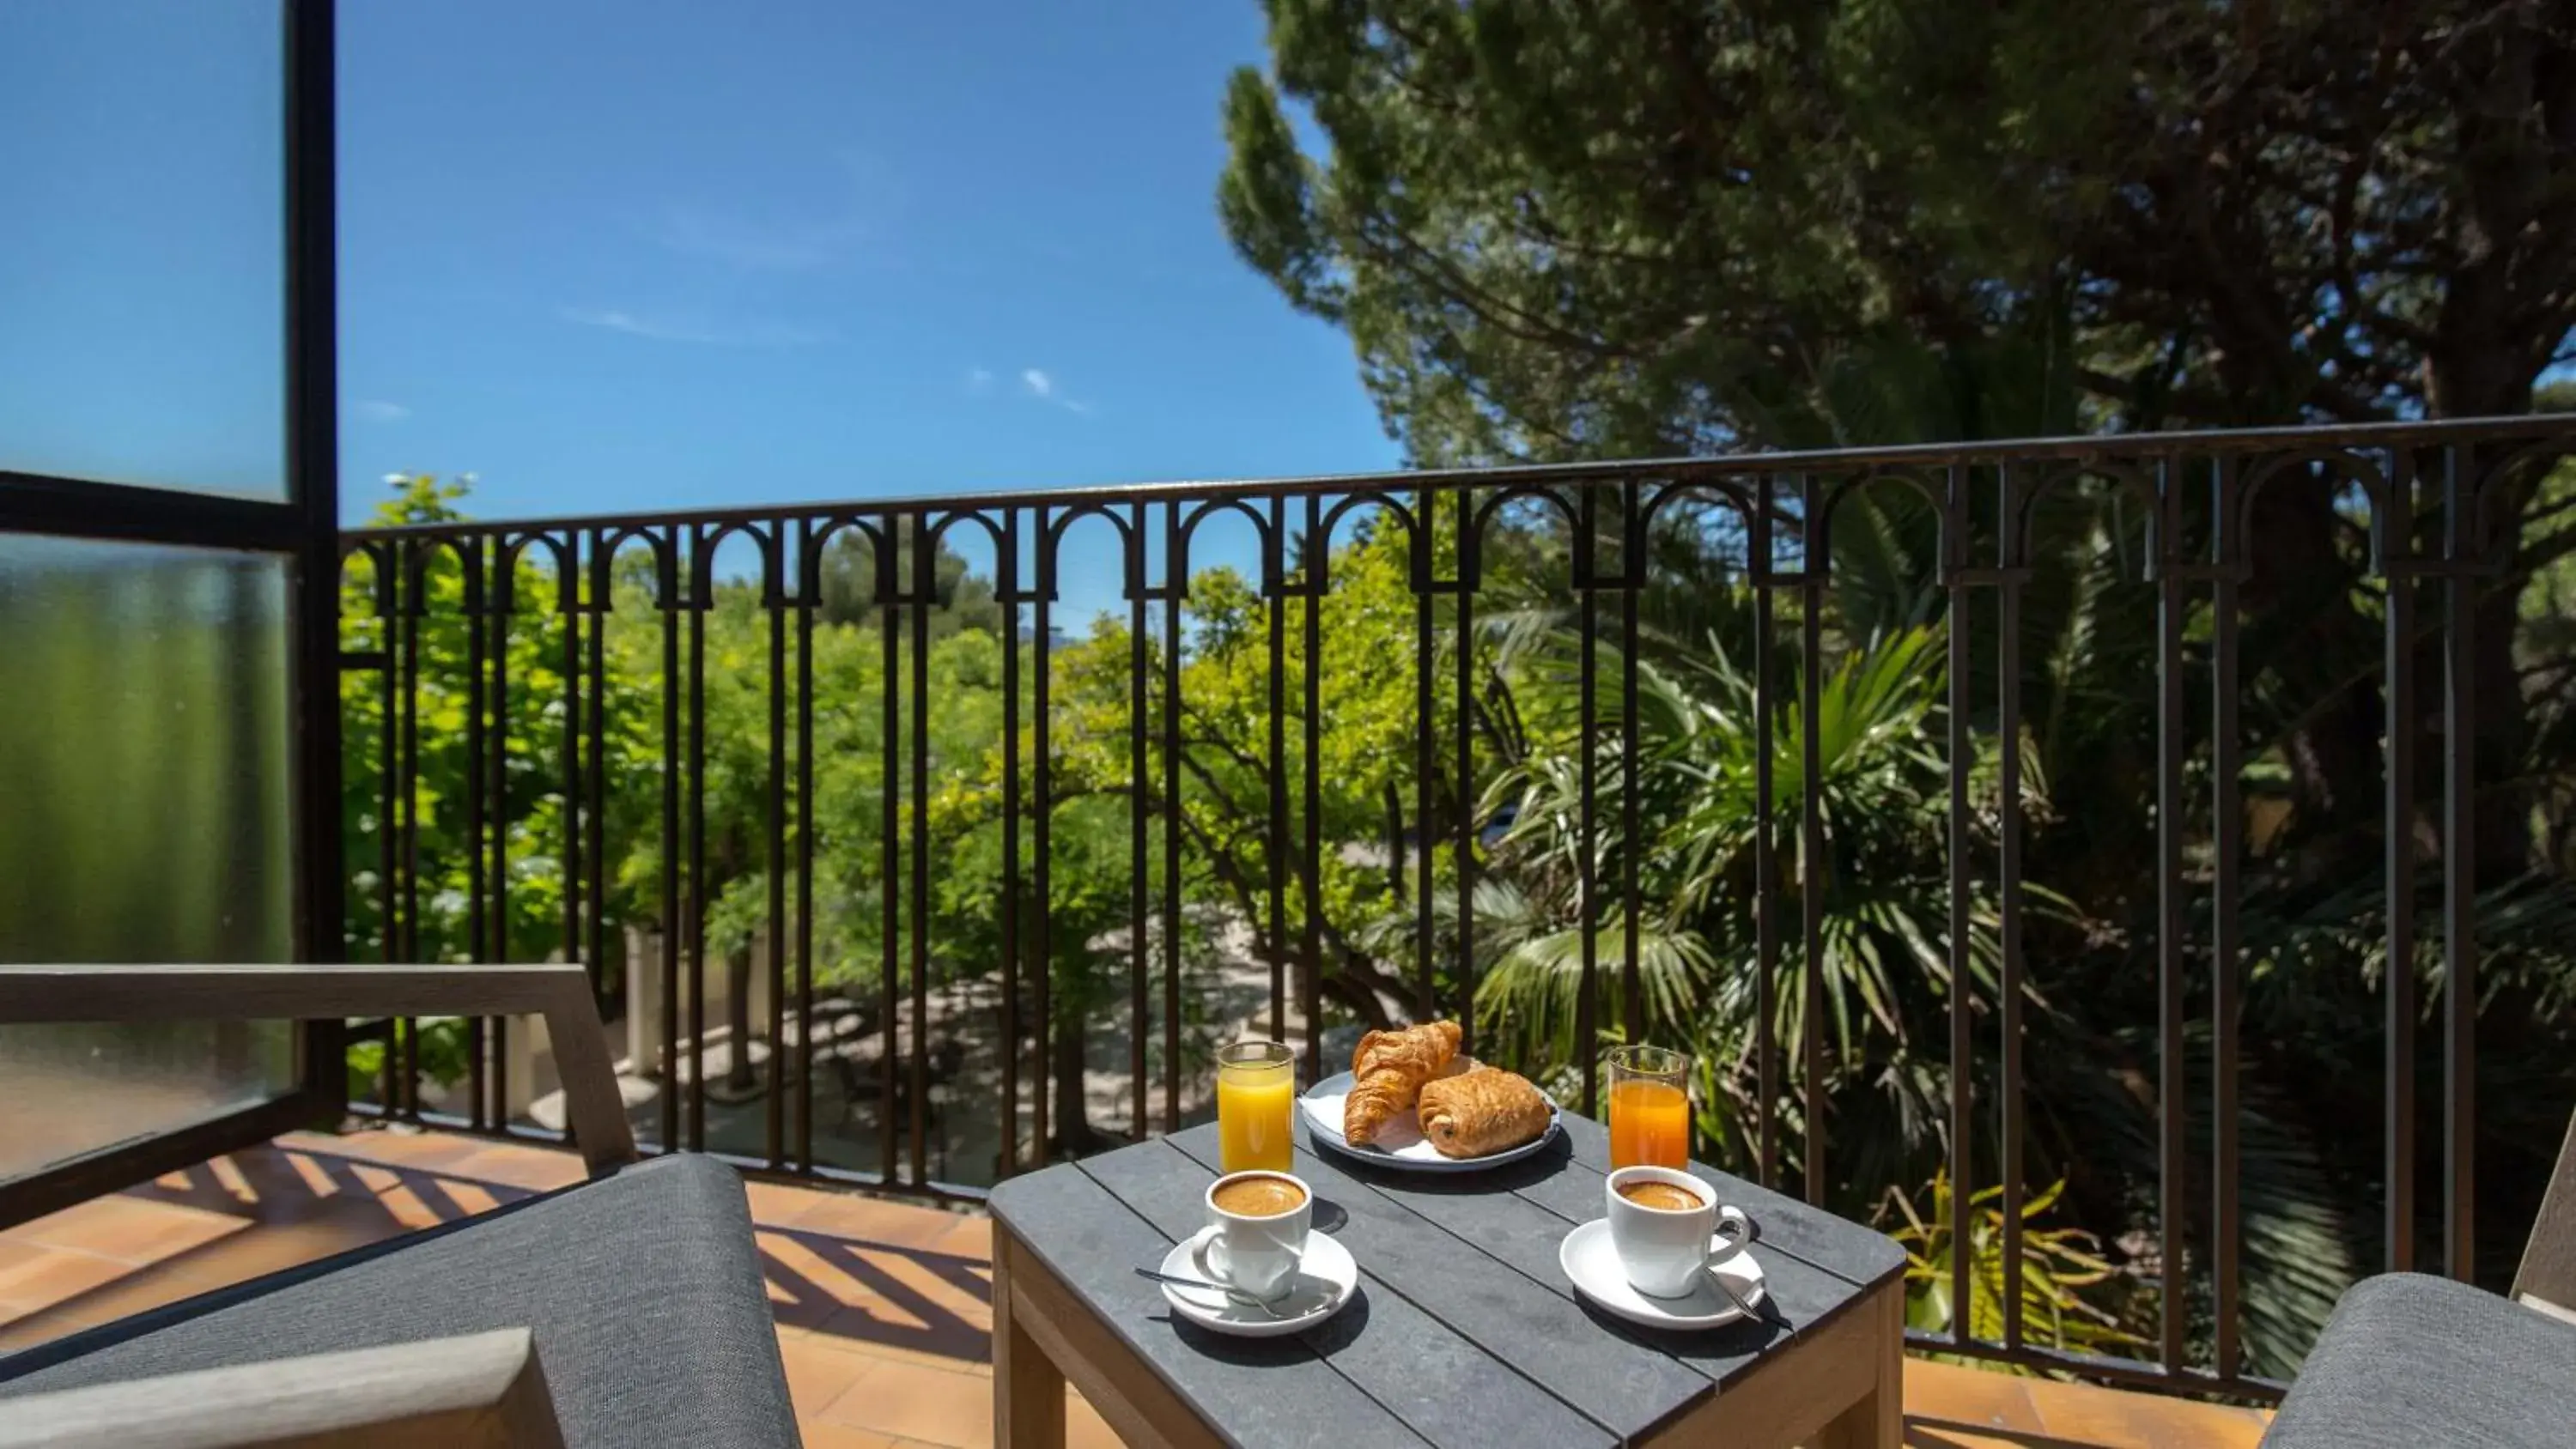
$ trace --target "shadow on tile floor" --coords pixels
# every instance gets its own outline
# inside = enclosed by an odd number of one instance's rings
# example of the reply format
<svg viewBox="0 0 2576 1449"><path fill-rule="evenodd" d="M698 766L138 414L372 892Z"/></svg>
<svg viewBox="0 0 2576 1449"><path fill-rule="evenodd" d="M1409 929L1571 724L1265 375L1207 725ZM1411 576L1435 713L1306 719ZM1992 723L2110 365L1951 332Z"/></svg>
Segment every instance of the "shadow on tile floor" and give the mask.
<svg viewBox="0 0 2576 1449"><path fill-rule="evenodd" d="M57 1261L52 1282L77 1285L66 1292L38 1291L43 1301L0 1301L0 1351L22 1347L405 1233L457 1221L537 1195L537 1189L460 1169L409 1165L300 1145L259 1149L205 1163L13 1230L9 1238ZM752 1193L768 1292L778 1323L842 1341L848 1347L889 1349L964 1366L990 1364L990 1260L980 1252L950 1252L954 1219L911 1220L922 1209L845 1199L833 1217L839 1232L797 1226L791 1221L820 1197L762 1185ZM932 1235L941 1248L888 1240Z"/></svg>
<svg viewBox="0 0 2576 1449"><path fill-rule="evenodd" d="M855 1242L815 1231L763 1228L761 1253L775 1317L780 1323L835 1337L968 1363L990 1363L990 1267L985 1260L924 1249ZM780 1250L779 1238L794 1246L801 1265Z"/></svg>

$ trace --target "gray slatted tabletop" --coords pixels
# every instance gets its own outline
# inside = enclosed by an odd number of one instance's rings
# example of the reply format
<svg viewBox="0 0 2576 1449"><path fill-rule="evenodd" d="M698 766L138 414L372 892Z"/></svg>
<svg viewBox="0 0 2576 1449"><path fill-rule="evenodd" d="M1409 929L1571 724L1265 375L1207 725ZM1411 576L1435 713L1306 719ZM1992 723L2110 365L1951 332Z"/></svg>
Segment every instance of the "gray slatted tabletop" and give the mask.
<svg viewBox="0 0 2576 1449"><path fill-rule="evenodd" d="M1360 1299L1324 1324L1291 1339L1251 1340L1218 1335L1174 1316L1157 1287L1133 1274L1204 1225L1203 1192L1217 1174L1218 1136L1212 1124L1006 1182L991 1197L1007 1300L1010 1263L1034 1263L1095 1318L1069 1335L1044 1326L1046 1358L1132 1357L1152 1378L1129 1378L1129 1398L1184 1406L1197 1422L1159 1436L1174 1443L1456 1446L1460 1449L1631 1444L1720 1412L1710 1406L1787 1360L1787 1351L1866 1311L1880 1316L1838 1332L1895 1334L1904 1254L1881 1234L1700 1165L1693 1168L1760 1223L1767 1320L1689 1334L1642 1329L1583 1304L1558 1268L1558 1244L1575 1224L1602 1216L1609 1143L1600 1124L1569 1112L1564 1138L1535 1157L1485 1174L1412 1175L1298 1148L1294 1170L1317 1194L1317 1226L1349 1248L1363 1273ZM1036 1372L1041 1406L1056 1366L1094 1397L1121 1393L1116 1383L1086 1383L1082 1364L1033 1364L1001 1343L1010 1302L997 1320L997 1429L1003 1443L1054 1443L1053 1425L1012 1425L1010 1371ZM1172 1422L1131 1406L1129 1437Z"/></svg>

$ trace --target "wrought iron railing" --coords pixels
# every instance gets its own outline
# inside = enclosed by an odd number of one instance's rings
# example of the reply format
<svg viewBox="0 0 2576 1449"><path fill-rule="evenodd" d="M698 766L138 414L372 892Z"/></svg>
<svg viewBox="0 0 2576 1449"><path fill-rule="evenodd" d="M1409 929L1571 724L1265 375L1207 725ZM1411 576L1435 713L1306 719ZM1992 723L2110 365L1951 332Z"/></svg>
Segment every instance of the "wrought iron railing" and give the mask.
<svg viewBox="0 0 2576 1449"><path fill-rule="evenodd" d="M2477 1239L2479 923L2549 884L2476 858L2483 808L2533 808L2478 758L2493 595L2514 582L2519 520L2576 425L2528 419L1904 448L382 528L347 535L343 671L355 959L556 955L590 962L656 1096L640 1133L764 1169L947 1193L1204 1112L1204 1041L1244 1027L1297 1040L1311 1078L1333 1021L1440 1011L1593 1110L1599 1043L1728 1019L1703 1035L1701 1146L1734 1170L1866 1214L1937 1169L1950 1189L1918 1231L1927 1348L2260 1398L2279 1382L2272 1290L2248 1295L2247 1133L2373 1101L2375 1147L2320 1159L2320 1189L2352 1208L2341 1240L2406 1268L2440 1205L2426 1264L2465 1278L2502 1265ZM407 1022L378 1029L377 1110L541 1133L508 1021L441 1036ZM2249 971L2374 1005L2362 1093L2247 1083ZM1905 874L1869 832L1912 809L1938 860L1915 915L1868 897L1870 871ZM2026 1219L2044 1178L2115 1199L2118 1220ZM2123 1233L2100 1284L2049 1251L2061 1224ZM2104 1118L2062 1087L2085 1052L2134 1099ZM2438 1161L2419 1151L2419 1060L2438 1053ZM2135 1018L2073 1029L2069 988L2127 1001ZM2073 1335L2047 1293L2121 1300ZM1692 755L1690 731L1750 731L1750 753ZM2366 712L2364 777L2326 722ZM1866 712L1910 678L1921 708L1893 724ZM2363 842L2373 878L2322 882ZM1915 800L1904 783L1930 754L1941 784ZM2337 654L2360 630L2377 652L2357 673ZM2438 747L2439 799L2419 787L2419 754ZM2144 1176L2102 1167L2124 1133ZM2081 709L2093 744L2050 753Z"/></svg>

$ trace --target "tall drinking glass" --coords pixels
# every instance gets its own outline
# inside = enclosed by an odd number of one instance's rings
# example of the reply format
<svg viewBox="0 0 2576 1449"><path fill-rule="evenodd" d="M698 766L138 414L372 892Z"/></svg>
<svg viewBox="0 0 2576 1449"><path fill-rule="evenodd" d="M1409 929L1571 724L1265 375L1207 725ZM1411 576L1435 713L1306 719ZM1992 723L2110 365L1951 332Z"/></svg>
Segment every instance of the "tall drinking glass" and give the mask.
<svg viewBox="0 0 2576 1449"><path fill-rule="evenodd" d="M1244 1040L1219 1048L1217 1090L1221 1169L1223 1173L1259 1170L1288 1173L1292 1168L1291 1124L1294 1107L1294 1055L1285 1043L1263 1040Z"/></svg>
<svg viewBox="0 0 2576 1449"><path fill-rule="evenodd" d="M1691 1119L1686 1087L1690 1058L1686 1053L1660 1047L1634 1045L1615 1048L1609 1055L1610 1167L1654 1166L1679 1170L1687 1168Z"/></svg>

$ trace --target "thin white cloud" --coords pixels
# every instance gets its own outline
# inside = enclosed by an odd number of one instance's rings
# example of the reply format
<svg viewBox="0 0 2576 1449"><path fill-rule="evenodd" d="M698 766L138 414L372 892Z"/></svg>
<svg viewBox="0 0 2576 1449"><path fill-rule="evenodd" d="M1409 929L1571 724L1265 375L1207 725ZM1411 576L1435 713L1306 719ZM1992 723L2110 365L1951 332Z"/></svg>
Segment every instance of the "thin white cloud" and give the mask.
<svg viewBox="0 0 2576 1449"><path fill-rule="evenodd" d="M361 418L367 421L381 423L398 422L411 416L411 409L396 403L382 400L364 399L356 402L353 411Z"/></svg>
<svg viewBox="0 0 2576 1449"><path fill-rule="evenodd" d="M1023 370L1019 376L1027 395L1037 400L1049 403L1079 416L1092 416L1095 410L1092 404L1064 395L1056 378L1043 369L1032 367Z"/></svg>
<svg viewBox="0 0 2576 1449"><path fill-rule="evenodd" d="M834 334L827 329L771 320L721 321L693 317L641 314L620 309L590 309L566 307L559 314L568 322L659 341L751 348L808 346L833 340Z"/></svg>
<svg viewBox="0 0 2576 1449"><path fill-rule="evenodd" d="M728 206L693 203L669 205L648 226L649 233L660 245L679 254L710 259L744 270L804 270L828 265L848 257L876 232L871 215L882 210L890 179L864 156L848 153L838 158L838 181L822 187L818 206L750 211Z"/></svg>
<svg viewBox="0 0 2576 1449"><path fill-rule="evenodd" d="M845 255L867 236L868 228L854 217L825 220L767 220L694 207L677 207L667 211L654 228L655 239L673 252L717 260L745 270L803 270L825 265Z"/></svg>
<svg viewBox="0 0 2576 1449"><path fill-rule="evenodd" d="M994 374L988 369L981 366L970 368L966 375L966 386L970 392L981 393L989 390L994 380Z"/></svg>

